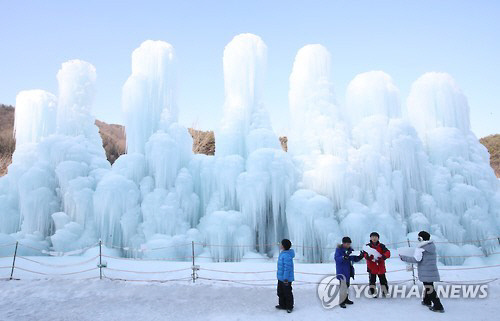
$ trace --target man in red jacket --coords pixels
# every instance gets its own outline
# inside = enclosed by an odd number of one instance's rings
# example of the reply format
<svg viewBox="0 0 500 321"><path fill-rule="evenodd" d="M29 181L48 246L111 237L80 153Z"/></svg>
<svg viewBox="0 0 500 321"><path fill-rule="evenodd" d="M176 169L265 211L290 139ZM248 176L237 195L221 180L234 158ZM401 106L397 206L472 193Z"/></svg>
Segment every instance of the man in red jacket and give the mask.
<svg viewBox="0 0 500 321"><path fill-rule="evenodd" d="M385 245L379 242L379 234L376 232L372 232L370 235L370 242L366 246L374 250L381 255L376 255L368 253L373 252L372 250L368 251L365 251L364 255L367 262L367 270L369 274L369 281L370 287L369 292L373 297L377 297L375 292L376 286L375 286L377 275L381 285L381 294L385 297L388 291L388 283L385 275L386 271L385 264L385 260L390 257L390 252Z"/></svg>

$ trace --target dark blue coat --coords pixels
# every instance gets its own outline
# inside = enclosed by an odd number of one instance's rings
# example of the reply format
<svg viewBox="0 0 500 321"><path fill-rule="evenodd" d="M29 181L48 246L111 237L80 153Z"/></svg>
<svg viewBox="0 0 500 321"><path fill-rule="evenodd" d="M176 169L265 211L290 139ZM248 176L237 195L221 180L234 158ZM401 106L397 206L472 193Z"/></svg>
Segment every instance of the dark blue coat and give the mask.
<svg viewBox="0 0 500 321"><path fill-rule="evenodd" d="M360 256L350 256L347 260L343 258L348 250L349 255L352 251L352 248L347 249L339 245L336 250L334 258L335 258L337 279L341 280L341 277L338 275L343 275L346 281L350 281L350 278L354 278L355 271L353 266L351 262L358 262L364 257Z"/></svg>
<svg viewBox="0 0 500 321"><path fill-rule="evenodd" d="M280 282L286 280L290 282L294 281L294 271L293 258L295 257L295 253L293 249L283 250L279 255L277 263L277 278Z"/></svg>

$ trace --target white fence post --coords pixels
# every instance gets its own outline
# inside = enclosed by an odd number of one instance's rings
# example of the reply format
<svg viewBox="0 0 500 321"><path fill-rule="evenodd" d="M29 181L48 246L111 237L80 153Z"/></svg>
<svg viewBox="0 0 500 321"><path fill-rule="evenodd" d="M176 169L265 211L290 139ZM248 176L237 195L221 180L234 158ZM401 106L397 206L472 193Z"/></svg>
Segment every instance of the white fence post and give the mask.
<svg viewBox="0 0 500 321"><path fill-rule="evenodd" d="M414 266L415 265L411 264L412 276L414 286L416 283L414 270ZM407 238L408 246L411 247L410 244L409 238Z"/></svg>

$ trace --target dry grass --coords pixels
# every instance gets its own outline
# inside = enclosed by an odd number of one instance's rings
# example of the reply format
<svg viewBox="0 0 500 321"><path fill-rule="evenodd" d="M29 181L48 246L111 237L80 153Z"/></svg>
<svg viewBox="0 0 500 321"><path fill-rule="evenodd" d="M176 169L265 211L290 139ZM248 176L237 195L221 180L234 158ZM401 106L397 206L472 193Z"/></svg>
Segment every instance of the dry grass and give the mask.
<svg viewBox="0 0 500 321"><path fill-rule="evenodd" d="M199 154L214 155L215 153L215 137L213 131L203 131L192 128L188 128L189 132L193 139L193 145L192 149L195 154Z"/></svg>
<svg viewBox="0 0 500 321"><path fill-rule="evenodd" d="M496 134L494 135L490 135L486 137L481 138L480 141L488 150L490 154L490 164L493 169L494 170L497 177L500 178L500 134Z"/></svg>

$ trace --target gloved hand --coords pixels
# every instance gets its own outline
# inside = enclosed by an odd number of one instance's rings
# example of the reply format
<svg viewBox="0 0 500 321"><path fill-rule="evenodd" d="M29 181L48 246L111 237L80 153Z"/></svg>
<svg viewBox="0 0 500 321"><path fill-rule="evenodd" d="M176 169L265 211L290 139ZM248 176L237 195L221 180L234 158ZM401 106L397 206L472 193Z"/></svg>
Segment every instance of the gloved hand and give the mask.
<svg viewBox="0 0 500 321"><path fill-rule="evenodd" d="M346 253L343 257L344 260L349 260L349 255Z"/></svg>
<svg viewBox="0 0 500 321"><path fill-rule="evenodd" d="M368 259L372 261L374 260L374 256L373 255L369 255Z"/></svg>

